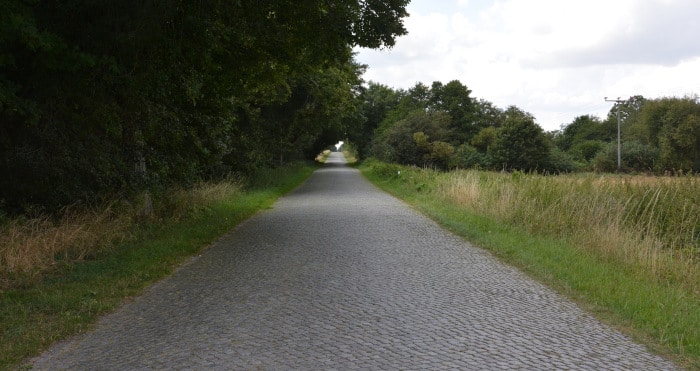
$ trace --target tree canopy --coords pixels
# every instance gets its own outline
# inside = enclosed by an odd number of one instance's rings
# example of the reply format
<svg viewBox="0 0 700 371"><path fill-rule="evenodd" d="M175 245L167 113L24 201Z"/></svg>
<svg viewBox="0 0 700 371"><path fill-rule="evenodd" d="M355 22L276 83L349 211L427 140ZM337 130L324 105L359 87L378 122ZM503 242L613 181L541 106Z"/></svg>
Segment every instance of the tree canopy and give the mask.
<svg viewBox="0 0 700 371"><path fill-rule="evenodd" d="M0 0L0 209L20 212L35 207L52 208L82 200L179 184L186 184L205 178L223 177L232 172L244 172L311 153L319 147L319 140L344 132L356 113L363 68L353 61L352 47L387 48L393 46L397 37L406 33L403 23L408 0L354 1L181 1L90 0L44 1Z"/></svg>
<svg viewBox="0 0 700 371"><path fill-rule="evenodd" d="M603 171L616 171L617 111L620 108L620 118L622 149L621 153L623 170L653 173L683 173L700 171L700 128L698 117L700 117L700 103L697 97L667 97L650 100L640 96L635 96L615 105L610 111L605 121L586 115L578 117L555 135L555 143L562 150L568 153L579 162L582 168Z"/></svg>
<svg viewBox="0 0 700 371"><path fill-rule="evenodd" d="M469 87L456 80L447 83L435 82L429 87L421 82L407 90L393 91L389 88L371 84L366 94L374 96L381 90L383 97L390 97L391 104L381 104L382 109L367 119L375 130L371 143L369 154L386 161L423 166L432 166L444 169L477 167L491 169L558 171L571 168L551 161L553 146L550 139L536 123L532 115L514 106L502 110L486 100L473 98ZM369 110L375 101L364 100L359 110Z"/></svg>
<svg viewBox="0 0 700 371"><path fill-rule="evenodd" d="M355 62L352 47L390 48L406 30L403 24L408 0L195 1L77 0L56 1L0 0L0 213L56 209L72 203L110 197L131 197L144 190L155 192L172 185L186 186L203 179L216 179L314 155L329 144L348 138L363 156L375 156L388 161L444 168L475 167L499 170L503 168L552 172L580 170L615 171L610 166L617 134L617 109L621 111L624 170L656 172L700 172L700 104L697 97L646 99L638 95L614 106L605 120L584 114L555 132L544 133L531 115L514 106L503 110L487 100L474 98L470 89L460 81L420 83L406 90L361 81L365 67Z"/></svg>
<svg viewBox="0 0 700 371"><path fill-rule="evenodd" d="M553 173L577 171L617 171L617 112L620 111L622 139L622 170L651 173L684 173L700 171L700 103L697 97L647 99L641 96L633 96L614 105L604 120L591 115L580 115L557 131L545 133L532 115L515 106L502 109L487 100L474 98L465 84L455 80L445 84L436 81L429 86L420 82L408 90L395 89L372 83L362 91L359 107L362 131L354 132L349 139L360 144L364 153L386 161L448 169L455 168L477 168L497 170L520 170Z"/></svg>

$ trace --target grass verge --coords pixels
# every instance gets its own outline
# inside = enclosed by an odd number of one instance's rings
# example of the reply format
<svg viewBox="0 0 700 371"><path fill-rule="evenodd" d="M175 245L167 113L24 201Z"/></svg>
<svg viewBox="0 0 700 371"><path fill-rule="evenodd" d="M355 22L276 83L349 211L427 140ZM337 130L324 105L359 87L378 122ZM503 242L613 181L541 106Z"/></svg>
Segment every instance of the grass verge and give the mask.
<svg viewBox="0 0 700 371"><path fill-rule="evenodd" d="M316 156L315 161L316 161L320 163L325 163L330 154L332 153L331 150L324 150Z"/></svg>
<svg viewBox="0 0 700 371"><path fill-rule="evenodd" d="M192 256L200 252L233 227L251 216L260 209L268 208L277 198L293 189L310 175L315 167L298 165L291 167L264 172L251 179L245 189L230 197L203 205L190 205L188 212L169 219L142 223L129 227L130 239L115 243L109 248L88 254L79 261L67 261L29 284L0 291L0 370L16 368L25 359L39 353L53 343L89 329L100 316L112 311L131 297L139 295L145 287L166 276ZM187 197L188 203L199 198Z"/></svg>
<svg viewBox="0 0 700 371"><path fill-rule="evenodd" d="M625 332L654 351L672 359L683 368L700 369L700 296L697 291L696 269L668 276L669 269L652 269L633 259L576 242L581 240L569 237L559 229L556 233L546 233L547 228L540 230L521 222L526 219L541 220L541 215L527 215L517 203L542 204L542 198L533 196L533 190L523 183L523 173L516 176L505 175L492 182L488 173L477 172L477 177L488 178L483 184L495 190L495 183L512 184L530 194L520 201L511 193L500 191L494 202L503 204L502 207L516 209L519 217L501 219L486 212L473 212L448 192L456 174L440 173L430 170L368 162L359 166L366 177L383 189L402 199L453 232L464 237L474 244L490 251L506 262L517 267L575 300L583 307L605 322ZM563 214L576 214L577 210L569 208L561 211L565 223L571 223ZM479 193L474 202L486 202L487 194ZM680 261L678 267L686 267L698 262ZM659 258L651 261L655 264L663 261ZM544 188L542 184L535 184L536 189ZM555 218L556 214L549 214L548 218Z"/></svg>

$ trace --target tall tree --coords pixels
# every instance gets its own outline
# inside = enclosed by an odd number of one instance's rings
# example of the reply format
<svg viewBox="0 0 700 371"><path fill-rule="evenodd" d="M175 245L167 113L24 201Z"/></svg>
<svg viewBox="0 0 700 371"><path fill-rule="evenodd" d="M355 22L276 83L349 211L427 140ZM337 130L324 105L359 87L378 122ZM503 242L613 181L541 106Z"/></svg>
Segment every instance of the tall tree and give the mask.
<svg viewBox="0 0 700 371"><path fill-rule="evenodd" d="M640 140L637 136L639 130L636 126L642 108L646 101L642 95L633 96L622 102L615 104L610 110L607 117L603 123L602 131L607 140L612 141L617 141L618 119L618 107L620 114L620 128L623 136L629 140Z"/></svg>
<svg viewBox="0 0 700 371"><path fill-rule="evenodd" d="M457 144L466 143L482 129L476 125L475 118L476 109L474 99L470 97L471 91L463 84L457 80L453 80L444 85L439 82L433 82L431 90L431 99L430 97L431 108L445 111L451 116L454 135L453 143Z"/></svg>
<svg viewBox="0 0 700 371"><path fill-rule="evenodd" d="M451 135L450 116L442 111L434 112L414 111L402 119L375 135L372 145L372 154L383 161L401 163L401 164L424 165L424 155L429 151L426 146L420 148L418 144L423 142L416 140L415 134L421 132L420 138L424 138L427 144L428 139L439 142L446 142Z"/></svg>
<svg viewBox="0 0 700 371"><path fill-rule="evenodd" d="M330 114L333 105L354 88L344 71L351 62L351 46L381 48L394 46L395 38L406 33L402 20L408 0L354 1L325 0L281 1L184 1L90 0L43 1L1 0L0 5L0 156L0 203L18 211L32 204L56 207L82 198L190 182L244 168L250 163L264 164L280 147L257 146L271 127L287 126L287 130L308 133L320 127L301 125L313 118L344 116ZM314 97L309 104L296 104L295 121L268 122L262 119L261 111L302 97ZM302 134L286 141L303 146L314 146L312 138ZM335 81L346 92L326 91L326 81ZM324 81L322 90L314 86L315 77ZM351 110L345 103L335 106Z"/></svg>
<svg viewBox="0 0 700 371"><path fill-rule="evenodd" d="M368 86L361 89L361 93L358 98L358 115L353 123L348 129L348 139L355 144L358 151L358 156L363 157L369 153L370 145L374 132L385 118L389 112L395 109L399 103L401 97L400 93L387 86L369 81Z"/></svg>
<svg viewBox="0 0 700 371"><path fill-rule="evenodd" d="M530 114L512 106L505 110L505 121L502 127L497 130L496 138L489 150L495 166L510 170L515 169L528 171L538 169L543 170L548 167L548 158L550 150L550 145L545 136L543 129L535 123L534 117Z"/></svg>
<svg viewBox="0 0 700 371"><path fill-rule="evenodd" d="M697 97L686 97L682 98L663 98L646 101L641 110L637 126L640 134L645 142L659 149L660 153L660 170L667 170L700 171L700 104Z"/></svg>
<svg viewBox="0 0 700 371"><path fill-rule="evenodd" d="M586 141L597 140L601 140L605 138L605 134L603 133L601 121L596 117L588 115L583 115L577 117L559 133L555 138L556 146L565 152L577 144Z"/></svg>

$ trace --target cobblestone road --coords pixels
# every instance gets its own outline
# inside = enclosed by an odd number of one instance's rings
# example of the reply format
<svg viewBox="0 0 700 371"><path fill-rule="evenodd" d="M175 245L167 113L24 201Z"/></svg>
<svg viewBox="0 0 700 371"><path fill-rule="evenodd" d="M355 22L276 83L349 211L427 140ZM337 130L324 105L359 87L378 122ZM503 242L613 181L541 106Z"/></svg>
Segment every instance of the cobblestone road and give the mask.
<svg viewBox="0 0 700 371"><path fill-rule="evenodd" d="M31 362L35 369L129 370L134 369L307 370L440 370L584 369L593 370L674 370L674 365L658 357L581 311L576 305L435 225L402 203L373 187L355 170L342 165L343 160L335 153L327 166L313 174L306 184L276 203L273 209L257 214L170 277L151 287L145 294L100 321L97 330L57 345Z"/></svg>

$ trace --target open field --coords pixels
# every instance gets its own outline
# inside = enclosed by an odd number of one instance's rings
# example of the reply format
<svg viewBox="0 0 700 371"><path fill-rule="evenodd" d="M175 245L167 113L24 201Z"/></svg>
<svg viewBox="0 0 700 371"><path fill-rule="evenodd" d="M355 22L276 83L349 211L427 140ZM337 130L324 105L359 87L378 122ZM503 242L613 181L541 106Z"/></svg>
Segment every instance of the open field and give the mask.
<svg viewBox="0 0 700 371"><path fill-rule="evenodd" d="M603 319L619 327L662 353L671 354L687 367L700 367L700 178L692 176L674 178L587 174L564 176L545 176L520 173L501 173L474 171L439 172L429 169L391 165L370 161L360 166L364 173L377 184L410 203L448 228L576 299Z"/></svg>

